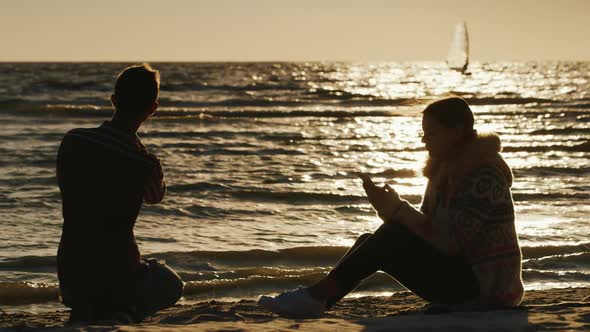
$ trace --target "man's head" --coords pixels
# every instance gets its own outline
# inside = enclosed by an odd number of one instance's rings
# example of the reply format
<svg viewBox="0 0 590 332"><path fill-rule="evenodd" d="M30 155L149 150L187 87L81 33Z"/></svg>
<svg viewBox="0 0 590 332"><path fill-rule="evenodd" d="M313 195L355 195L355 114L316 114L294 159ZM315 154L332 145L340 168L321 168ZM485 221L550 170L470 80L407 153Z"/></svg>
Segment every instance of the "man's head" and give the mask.
<svg viewBox="0 0 590 332"><path fill-rule="evenodd" d="M116 81L114 94L111 96L111 100L116 110L116 114L118 117L136 121L143 121L156 111L158 104L158 97L160 82L160 78L159 71L155 70L148 64L136 65L125 68L118 76Z"/></svg>

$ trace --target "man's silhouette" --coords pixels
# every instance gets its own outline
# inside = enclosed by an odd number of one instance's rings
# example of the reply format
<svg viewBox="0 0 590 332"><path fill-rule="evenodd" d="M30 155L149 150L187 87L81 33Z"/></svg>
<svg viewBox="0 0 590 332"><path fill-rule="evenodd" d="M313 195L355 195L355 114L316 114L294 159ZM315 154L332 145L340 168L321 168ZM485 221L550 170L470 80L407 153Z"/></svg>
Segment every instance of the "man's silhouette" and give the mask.
<svg viewBox="0 0 590 332"><path fill-rule="evenodd" d="M153 204L161 202L166 192L161 163L158 158L147 150L136 134L139 127L158 108L159 72L145 64L126 68L119 74L111 100L115 110L114 117L97 128L80 128L69 131L62 140L57 159L57 176L62 198L62 205L64 222L58 252L58 274L63 304L72 308L71 319L76 320L113 319L137 320L156 311L172 305L182 296L183 283L179 276L165 265L154 260L142 260L134 237L133 228L143 202Z"/></svg>

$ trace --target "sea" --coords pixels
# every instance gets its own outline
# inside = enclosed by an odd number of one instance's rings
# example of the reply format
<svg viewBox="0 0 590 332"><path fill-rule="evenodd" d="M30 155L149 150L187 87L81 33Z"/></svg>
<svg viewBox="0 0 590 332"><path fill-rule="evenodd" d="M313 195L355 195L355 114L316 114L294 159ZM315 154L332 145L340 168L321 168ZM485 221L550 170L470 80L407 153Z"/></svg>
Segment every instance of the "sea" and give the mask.
<svg viewBox="0 0 590 332"><path fill-rule="evenodd" d="M148 148L162 159L168 191L162 204L143 207L134 230L143 257L161 259L177 271L186 284L182 304L198 301L251 299L311 283L323 276L360 234L374 231L381 224L364 194L357 172L368 172L377 183L389 183L408 201L419 206L426 182L421 171L427 155L421 140L421 112L429 102L451 95L462 96L473 106L478 132L498 132L503 142L503 155L516 175L512 189L516 210L516 226L523 254L523 277L526 290L590 286L590 62L482 62L470 64L468 76L448 69L444 62L374 62L152 63L161 73L160 109L140 129L139 135ZM5 312L42 312L65 309L58 300L56 256L62 225L61 202L55 174L56 152L64 133L75 127L97 127L114 113L109 100L117 74L130 63L0 63L0 309ZM365 281L351 296L386 296L405 289L389 276L379 272Z"/></svg>

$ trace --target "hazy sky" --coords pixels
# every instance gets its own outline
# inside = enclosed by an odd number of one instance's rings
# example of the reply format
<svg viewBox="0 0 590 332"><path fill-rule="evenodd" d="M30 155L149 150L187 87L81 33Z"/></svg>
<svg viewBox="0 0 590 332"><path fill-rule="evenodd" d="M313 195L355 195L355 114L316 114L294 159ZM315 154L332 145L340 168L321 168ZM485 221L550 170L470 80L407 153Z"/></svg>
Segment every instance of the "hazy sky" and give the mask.
<svg viewBox="0 0 590 332"><path fill-rule="evenodd" d="M377 0L350 1L346 0L234 0L191 1L187 0L104 0L100 1L64 0L0 0L0 61L228 61L325 60L429 60L442 61L446 57L454 23L463 20L467 21L473 60L590 60L590 0L415 0L411 1Z"/></svg>

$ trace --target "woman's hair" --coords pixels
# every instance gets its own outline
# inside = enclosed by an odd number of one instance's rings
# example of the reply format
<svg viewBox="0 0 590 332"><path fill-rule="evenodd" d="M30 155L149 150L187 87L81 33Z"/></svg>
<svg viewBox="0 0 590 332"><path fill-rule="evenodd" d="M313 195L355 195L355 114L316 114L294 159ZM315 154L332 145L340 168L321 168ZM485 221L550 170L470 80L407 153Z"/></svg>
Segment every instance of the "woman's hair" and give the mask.
<svg viewBox="0 0 590 332"><path fill-rule="evenodd" d="M423 112L424 116L429 115L434 117L439 123L448 128L452 128L463 127L465 140L469 140L475 138L478 132L474 128L474 116L468 103L463 99L459 97L451 97L449 98L442 99L428 105Z"/></svg>

